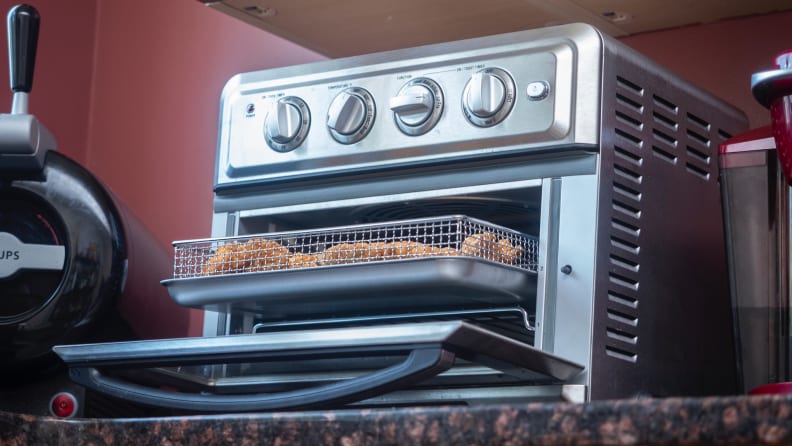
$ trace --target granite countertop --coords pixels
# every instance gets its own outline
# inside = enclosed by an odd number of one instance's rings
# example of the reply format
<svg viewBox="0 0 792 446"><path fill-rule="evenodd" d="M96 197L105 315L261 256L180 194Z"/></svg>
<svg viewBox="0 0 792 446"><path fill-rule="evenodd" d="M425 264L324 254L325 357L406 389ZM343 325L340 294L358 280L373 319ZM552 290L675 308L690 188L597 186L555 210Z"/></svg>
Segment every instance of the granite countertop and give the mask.
<svg viewBox="0 0 792 446"><path fill-rule="evenodd" d="M209 444L258 445L406 445L410 444L449 445L488 444L492 445L553 444L792 444L792 396L747 396L743 397L646 399L593 402L584 404L558 403L536 403L520 405L349 410L148 418L63 420L0 412L0 445L43 444L90 444L97 445L152 444L175 445Z"/></svg>

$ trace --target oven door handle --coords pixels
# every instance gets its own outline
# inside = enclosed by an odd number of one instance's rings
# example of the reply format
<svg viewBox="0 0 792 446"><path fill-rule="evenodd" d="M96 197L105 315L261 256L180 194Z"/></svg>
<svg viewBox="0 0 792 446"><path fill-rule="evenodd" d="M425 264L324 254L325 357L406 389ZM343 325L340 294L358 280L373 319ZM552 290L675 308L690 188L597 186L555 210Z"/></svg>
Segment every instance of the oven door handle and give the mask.
<svg viewBox="0 0 792 446"><path fill-rule="evenodd" d="M73 367L69 372L72 380L86 387L123 400L151 406L200 412L229 412L321 408L340 405L369 398L430 377L449 369L454 363L455 355L439 346L413 348L403 362L356 378L316 387L278 393L266 393L239 395L192 393L180 393L145 386L105 375L96 367Z"/></svg>

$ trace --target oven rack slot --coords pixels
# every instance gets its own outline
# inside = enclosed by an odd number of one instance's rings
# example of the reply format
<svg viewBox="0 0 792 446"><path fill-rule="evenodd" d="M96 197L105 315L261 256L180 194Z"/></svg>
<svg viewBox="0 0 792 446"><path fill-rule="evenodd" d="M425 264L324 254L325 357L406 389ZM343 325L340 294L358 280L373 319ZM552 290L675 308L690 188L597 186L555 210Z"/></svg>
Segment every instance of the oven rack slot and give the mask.
<svg viewBox="0 0 792 446"><path fill-rule="evenodd" d="M310 320L290 321L260 321L254 324L251 331L256 334L262 333L295 330L333 328L421 322L461 320L529 345L533 345L535 329L533 318L525 309L518 307L504 308L412 313L355 317L340 317Z"/></svg>

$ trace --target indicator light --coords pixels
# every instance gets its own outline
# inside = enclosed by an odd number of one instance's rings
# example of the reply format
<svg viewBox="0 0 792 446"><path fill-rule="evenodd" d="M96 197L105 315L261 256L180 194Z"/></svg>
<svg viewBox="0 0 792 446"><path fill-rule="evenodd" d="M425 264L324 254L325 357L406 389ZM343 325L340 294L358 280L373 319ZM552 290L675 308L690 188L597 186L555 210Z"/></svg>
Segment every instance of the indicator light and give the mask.
<svg viewBox="0 0 792 446"><path fill-rule="evenodd" d="M78 406L77 399L71 393L65 392L61 392L53 396L53 397L50 401L50 411L52 415L61 418L71 418L76 414Z"/></svg>

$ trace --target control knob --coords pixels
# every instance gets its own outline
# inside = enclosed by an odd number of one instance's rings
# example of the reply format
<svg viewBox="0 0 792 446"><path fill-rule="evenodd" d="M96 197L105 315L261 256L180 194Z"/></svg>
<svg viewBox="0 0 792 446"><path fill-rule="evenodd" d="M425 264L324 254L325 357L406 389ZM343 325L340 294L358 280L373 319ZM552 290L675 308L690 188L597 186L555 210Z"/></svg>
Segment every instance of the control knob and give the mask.
<svg viewBox="0 0 792 446"><path fill-rule="evenodd" d="M487 68L474 74L468 82L464 90L462 99L463 111L467 119L473 124L480 127L490 127L502 122L512 109L516 97L514 81L506 71L498 68Z"/></svg>
<svg viewBox="0 0 792 446"><path fill-rule="evenodd" d="M269 147L278 152L286 152L296 149L305 139L310 127L310 111L306 103L300 98L293 96L287 96L278 99L266 115L264 122L264 136Z"/></svg>
<svg viewBox="0 0 792 446"><path fill-rule="evenodd" d="M352 144L361 140L368 134L373 125L376 113L375 105L372 95L365 89L358 87L350 87L339 93L330 104L327 117L327 126L333 138L341 144Z"/></svg>
<svg viewBox="0 0 792 446"><path fill-rule="evenodd" d="M403 133L412 136L424 134L433 128L440 118L444 104L443 92L439 85L433 80L426 78L418 78L412 80L401 88L395 97L391 98L389 105L394 114L394 119L397 126Z"/></svg>

